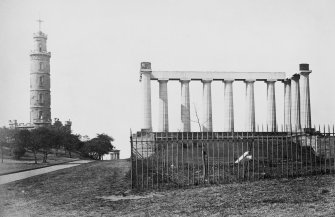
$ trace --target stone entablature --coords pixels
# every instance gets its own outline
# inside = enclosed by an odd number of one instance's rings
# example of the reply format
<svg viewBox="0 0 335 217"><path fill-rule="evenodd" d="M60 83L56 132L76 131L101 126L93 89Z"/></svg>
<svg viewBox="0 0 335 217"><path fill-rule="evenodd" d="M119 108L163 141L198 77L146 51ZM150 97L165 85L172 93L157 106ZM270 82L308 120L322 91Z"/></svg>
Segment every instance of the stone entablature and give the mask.
<svg viewBox="0 0 335 217"><path fill-rule="evenodd" d="M283 80L287 77L285 72L234 72L212 71L151 71L151 80L169 79L170 80L186 80L184 79L193 80L208 80L208 79L216 81L231 80L241 81L246 80L255 80L259 81L274 80Z"/></svg>

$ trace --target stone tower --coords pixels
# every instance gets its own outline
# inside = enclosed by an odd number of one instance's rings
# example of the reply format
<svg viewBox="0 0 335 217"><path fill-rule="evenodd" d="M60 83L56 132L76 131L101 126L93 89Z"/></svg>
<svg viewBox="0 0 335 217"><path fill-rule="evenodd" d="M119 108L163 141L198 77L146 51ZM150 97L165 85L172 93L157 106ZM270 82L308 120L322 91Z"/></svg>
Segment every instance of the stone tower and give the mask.
<svg viewBox="0 0 335 217"><path fill-rule="evenodd" d="M37 127L51 124L51 111L50 104L51 106L50 85L50 61L51 53L47 51L46 41L48 36L41 31L41 20L38 20L39 24L39 31L33 34L34 44L33 49L30 55L31 59L30 86L30 123Z"/></svg>

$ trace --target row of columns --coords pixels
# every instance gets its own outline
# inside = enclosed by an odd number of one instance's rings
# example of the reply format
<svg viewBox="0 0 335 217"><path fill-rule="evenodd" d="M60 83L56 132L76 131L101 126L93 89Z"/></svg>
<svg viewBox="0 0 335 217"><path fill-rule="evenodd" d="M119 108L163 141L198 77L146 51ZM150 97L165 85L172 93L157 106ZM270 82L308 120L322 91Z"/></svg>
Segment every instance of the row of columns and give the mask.
<svg viewBox="0 0 335 217"><path fill-rule="evenodd" d="M286 131L300 131L304 128L311 128L311 111L310 98L309 75L311 72L308 64L300 64L300 74L294 74L291 79L287 79L283 81L284 85L284 126Z"/></svg>
<svg viewBox="0 0 335 217"><path fill-rule="evenodd" d="M311 128L311 113L310 102L309 79L309 73L308 64L300 64L301 76L302 96L300 101L300 85L299 81L300 75L298 74L293 75L291 79L287 79L283 81L284 85L284 126L286 131L295 130L301 130L301 122L304 128ZM142 63L141 70L141 76L143 92L144 108L144 120L143 129L152 130L151 119L151 90L150 79L151 67L150 63ZM199 121L203 132L209 132L213 131L212 120L212 112L211 79L202 79L203 87L203 112L202 119ZM224 132L234 132L234 117L233 94L233 84L234 80L224 80ZM168 115L168 94L167 85L168 79L159 79L159 119L158 132L169 132ZM189 79L181 79L181 131L186 132L191 132L190 105ZM245 130L251 132L255 131L255 111L254 88L254 84L256 80L245 80L246 88L245 98L246 102L246 121ZM267 131L273 132L277 131L276 114L275 84L276 80L268 80L264 82L267 84Z"/></svg>

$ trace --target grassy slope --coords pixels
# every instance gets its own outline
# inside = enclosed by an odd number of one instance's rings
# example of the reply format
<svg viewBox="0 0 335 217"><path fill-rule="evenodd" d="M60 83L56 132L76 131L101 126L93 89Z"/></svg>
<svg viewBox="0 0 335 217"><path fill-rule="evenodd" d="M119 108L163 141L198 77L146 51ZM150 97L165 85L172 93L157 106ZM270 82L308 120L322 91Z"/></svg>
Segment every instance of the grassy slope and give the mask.
<svg viewBox="0 0 335 217"><path fill-rule="evenodd" d="M172 190L158 193L164 196L134 200L108 201L96 197L118 194L127 189L129 183L123 179L130 163L121 159L120 161L95 162L34 177L24 180L0 186L0 216L118 216L122 215L131 216L206 216L210 215L219 216L227 214L236 215L259 216L293 216L335 215L335 177L331 175L303 178L292 180L269 180L250 183L232 184L202 188Z"/></svg>
<svg viewBox="0 0 335 217"><path fill-rule="evenodd" d="M77 159L81 157L76 153L72 153L72 158L69 158L69 157L68 153L65 154L63 150L58 152L57 157L56 157L54 153L48 155L48 158L47 163L42 163L43 154L41 152L37 153L37 164L34 164L34 157L32 152L28 151L25 154L25 155L18 160L13 159L13 156L10 155L10 151L6 149L5 150L4 161L2 164L0 161L0 175L13 172L30 169L40 168L56 164L72 161Z"/></svg>

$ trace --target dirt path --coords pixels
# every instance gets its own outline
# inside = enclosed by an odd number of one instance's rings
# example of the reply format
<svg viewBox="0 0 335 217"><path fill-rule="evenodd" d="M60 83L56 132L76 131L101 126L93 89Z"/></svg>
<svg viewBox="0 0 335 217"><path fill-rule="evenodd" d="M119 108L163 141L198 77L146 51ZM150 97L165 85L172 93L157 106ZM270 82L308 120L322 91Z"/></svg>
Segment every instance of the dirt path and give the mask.
<svg viewBox="0 0 335 217"><path fill-rule="evenodd" d="M37 169L21 172L5 175L1 175L0 178L0 185L8 183L19 180L25 179L30 177L47 173L63 169L72 167L77 166L81 164L88 163L92 161L84 160L78 160L80 161L75 161L59 165L52 166L43 168Z"/></svg>

